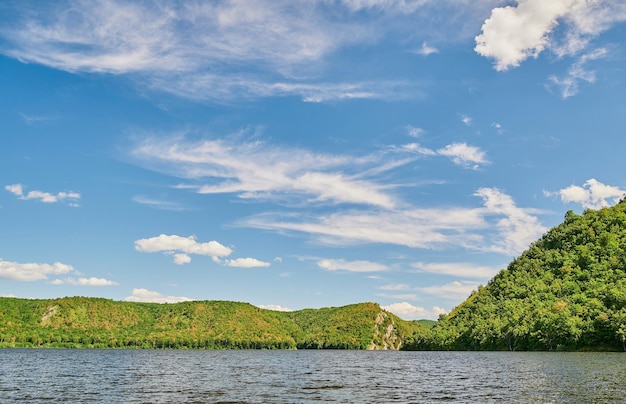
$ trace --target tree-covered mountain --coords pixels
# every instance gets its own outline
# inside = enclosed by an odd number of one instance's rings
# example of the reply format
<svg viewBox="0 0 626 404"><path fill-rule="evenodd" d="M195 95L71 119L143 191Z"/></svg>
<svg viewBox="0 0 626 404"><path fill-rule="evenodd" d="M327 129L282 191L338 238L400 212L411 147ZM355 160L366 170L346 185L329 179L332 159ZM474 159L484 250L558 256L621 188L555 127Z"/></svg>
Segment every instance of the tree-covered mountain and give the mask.
<svg viewBox="0 0 626 404"><path fill-rule="evenodd" d="M410 336L419 325L402 320L372 302L332 308L310 309L294 312L279 312L262 309L246 303L219 301L197 301L168 304L123 302L97 298L69 297L59 299L39 300L8 298L0 298L0 347L95 347L221 349L284 349L307 348L382 349L398 349L406 337Z"/></svg>
<svg viewBox="0 0 626 404"><path fill-rule="evenodd" d="M553 228L498 274L486 286L481 287L464 302L447 315L442 315L436 325L427 332L417 332L403 349L491 350L626 350L626 200L613 207L586 211L581 215L568 211L563 223Z"/></svg>

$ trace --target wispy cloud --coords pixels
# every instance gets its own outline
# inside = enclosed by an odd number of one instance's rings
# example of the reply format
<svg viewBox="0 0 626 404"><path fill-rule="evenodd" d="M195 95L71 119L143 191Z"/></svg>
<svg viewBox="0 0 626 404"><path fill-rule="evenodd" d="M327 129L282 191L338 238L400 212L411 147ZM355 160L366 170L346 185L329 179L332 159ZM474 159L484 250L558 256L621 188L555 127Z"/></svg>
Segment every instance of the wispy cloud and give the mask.
<svg viewBox="0 0 626 404"><path fill-rule="evenodd" d="M424 287L417 288L420 292L436 296L444 300L456 302L465 300L471 293L477 289L480 284L476 282L464 281L454 281L447 284Z"/></svg>
<svg viewBox="0 0 626 404"><path fill-rule="evenodd" d="M425 42L423 42L421 48L418 49L413 52L415 53L424 56L430 56L428 55L439 53L439 51L437 48L430 46Z"/></svg>
<svg viewBox="0 0 626 404"><path fill-rule="evenodd" d="M131 295L126 297L124 300L134 302L140 302L163 303L176 303L188 301L193 301L194 299L182 296L165 296L159 292L153 291L148 290L143 288L134 288Z"/></svg>
<svg viewBox="0 0 626 404"><path fill-rule="evenodd" d="M183 211L188 210L186 207L179 203L160 199L151 198L139 195L135 195L132 199L134 202L151 207L152 208L161 210L178 211Z"/></svg>
<svg viewBox="0 0 626 404"><path fill-rule="evenodd" d="M343 155L317 154L306 150L271 146L260 141L237 142L233 139L220 139L191 142L180 138L165 140L150 138L137 146L131 153L140 161L159 170L181 177L209 183L198 187L198 193L205 194L234 193L245 199L275 199L301 197L310 202L335 204L340 203L362 204L392 208L397 204L395 198L386 192L390 185L377 184L367 176L395 168L394 164L382 160L381 154L358 157ZM409 162L404 156L397 164Z"/></svg>
<svg viewBox="0 0 626 404"><path fill-rule="evenodd" d="M324 259L317 262L318 267L328 271L336 271L359 272L380 272L389 270L389 268L385 265L373 262L363 260L349 261L341 259Z"/></svg>
<svg viewBox="0 0 626 404"><path fill-rule="evenodd" d="M596 80L596 76L594 71L588 69L586 65L588 62L606 57L608 53L607 48L600 48L594 50L579 57L570 67L564 77L560 78L554 75L549 77L549 85L556 86L560 92L563 99L566 99L577 94L579 90L579 84L581 81L593 84Z"/></svg>
<svg viewBox="0 0 626 404"><path fill-rule="evenodd" d="M555 192L544 191L544 196L559 196L564 203L578 203L584 208L597 209L608 206L612 203L616 203L621 199L626 197L626 191L616 186L608 185L602 183L593 178L586 181L582 186L572 185Z"/></svg>
<svg viewBox="0 0 626 404"><path fill-rule="evenodd" d="M297 214L271 213L256 215L240 221L240 225L256 228L286 232L290 231L307 233L315 237L319 243L331 245L349 245L371 243L380 243L401 245L413 248L439 249L454 246L475 250L496 252L508 255L518 254L546 230L529 210L518 207L510 196L494 188L480 188L475 195L483 198L484 208L467 208L457 207L395 210L391 211L379 211L349 210L311 217Z"/></svg>
<svg viewBox="0 0 626 404"><path fill-rule="evenodd" d="M448 157L456 164L466 168L477 169L482 165L490 164L486 157L486 152L477 147L469 145L465 143L452 143L436 151L439 154Z"/></svg>
<svg viewBox="0 0 626 404"><path fill-rule="evenodd" d="M19 281L32 281L45 280L52 275L64 275L76 272L72 266L58 262L52 264L42 263L21 263L6 261L0 259L0 278L2 278Z"/></svg>
<svg viewBox="0 0 626 404"><path fill-rule="evenodd" d="M431 273L443 275L448 275L465 278L488 279L492 278L502 268L496 268L487 266L483 266L467 263L454 263L450 262L446 263L431 263L417 262L412 264L412 267L421 272Z"/></svg>
<svg viewBox="0 0 626 404"><path fill-rule="evenodd" d="M340 49L359 44L370 44L379 40L392 27L397 28L400 24L387 24L386 15L403 16L413 12L423 5L423 1L363 2L346 1L333 4L324 1L294 2L286 0L274 0L152 3L105 0L92 2L69 0L43 4L31 8L11 10L15 19L0 32L5 40L0 52L23 61L36 63L71 72L125 74L143 86L193 99L223 101L272 96L300 96L303 100L314 102L360 98L383 98L410 97L417 92L407 88L407 83L386 83L377 79L360 81L320 81L321 73L328 68L327 60ZM367 10L367 19L354 18L354 13ZM415 26L407 15L404 22L407 31ZM432 53L434 48L424 45L423 51Z"/></svg>
<svg viewBox="0 0 626 404"><path fill-rule="evenodd" d="M24 185L17 183L19 184L14 184L5 186L5 189L13 194L22 200L38 200L45 203L55 203L63 201L67 201L70 205L75 207L80 206L76 203L81 197L80 193L72 191L64 192L59 192L55 194L52 193L35 190L24 193Z"/></svg>

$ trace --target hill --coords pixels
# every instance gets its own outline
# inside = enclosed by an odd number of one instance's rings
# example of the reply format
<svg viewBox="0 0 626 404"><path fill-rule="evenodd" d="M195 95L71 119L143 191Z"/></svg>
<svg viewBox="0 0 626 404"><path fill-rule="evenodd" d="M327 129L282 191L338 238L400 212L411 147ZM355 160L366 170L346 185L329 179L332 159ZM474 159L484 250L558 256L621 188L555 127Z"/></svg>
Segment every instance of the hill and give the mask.
<svg viewBox="0 0 626 404"><path fill-rule="evenodd" d="M307 348L382 349L398 349L405 338L413 334L417 326L381 309L378 304L366 303L314 310L310 309L294 312L279 312L262 309L246 303L219 301L197 301L167 304L123 302L97 298L68 297L58 299L40 300L0 298L0 347L150 348L225 349L284 349Z"/></svg>
<svg viewBox="0 0 626 404"><path fill-rule="evenodd" d="M449 314L441 316L437 324L428 332L417 332L403 349L484 350L626 350L626 200L613 207L586 211L581 216L567 211L564 222L549 231L499 273L485 286L480 288Z"/></svg>

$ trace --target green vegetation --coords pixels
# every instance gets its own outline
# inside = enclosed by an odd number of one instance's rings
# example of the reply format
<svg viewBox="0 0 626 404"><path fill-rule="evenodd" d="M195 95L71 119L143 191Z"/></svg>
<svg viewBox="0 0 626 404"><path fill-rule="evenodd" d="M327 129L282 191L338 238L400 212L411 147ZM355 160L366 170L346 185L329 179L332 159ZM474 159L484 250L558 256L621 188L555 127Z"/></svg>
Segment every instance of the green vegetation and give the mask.
<svg viewBox="0 0 626 404"><path fill-rule="evenodd" d="M367 303L315 310L310 309L289 313L264 310L246 303L219 301L199 301L168 304L122 302L96 298L69 297L50 300L35 300L11 298L0 298L0 347L130 348L181 349L284 349L307 348L382 349L398 349L404 338L412 334L417 326L402 320L373 303Z"/></svg>
<svg viewBox="0 0 626 404"><path fill-rule="evenodd" d="M564 222L547 233L497 275L485 286L480 288L448 315L442 315L436 325L429 331L417 330L402 349L465 350L626 350L626 201L622 200L618 205L596 211L589 210L580 215L567 211Z"/></svg>

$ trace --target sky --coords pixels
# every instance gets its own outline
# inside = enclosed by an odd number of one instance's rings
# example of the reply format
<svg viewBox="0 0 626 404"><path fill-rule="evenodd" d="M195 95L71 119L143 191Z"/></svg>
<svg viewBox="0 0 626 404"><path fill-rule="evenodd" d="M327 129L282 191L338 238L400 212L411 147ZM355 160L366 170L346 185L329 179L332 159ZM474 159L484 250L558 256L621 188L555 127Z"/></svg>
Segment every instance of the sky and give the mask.
<svg viewBox="0 0 626 404"><path fill-rule="evenodd" d="M615 204L626 194L626 2L602 0L368 0L64 1L47 2L10 0L0 3L0 296L44 299L68 296L88 296L129 301L171 303L189 300L241 301L272 310L295 310L374 302L405 319L434 319L458 305L563 218L568 209L578 213Z"/></svg>

